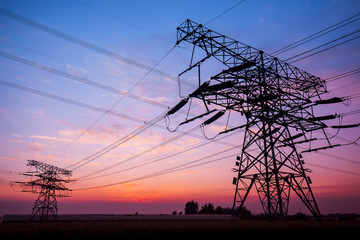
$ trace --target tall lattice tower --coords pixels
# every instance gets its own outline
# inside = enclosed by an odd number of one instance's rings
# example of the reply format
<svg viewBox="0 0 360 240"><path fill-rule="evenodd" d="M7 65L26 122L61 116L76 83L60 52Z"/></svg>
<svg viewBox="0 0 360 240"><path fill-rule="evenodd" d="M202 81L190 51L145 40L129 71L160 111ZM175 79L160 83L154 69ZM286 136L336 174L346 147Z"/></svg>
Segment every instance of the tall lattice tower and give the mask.
<svg viewBox="0 0 360 240"><path fill-rule="evenodd" d="M244 135L241 155L237 157L235 172L236 176L232 182L236 185L233 203L233 210L241 208L248 196L251 189L256 189L264 212L270 220L275 218L282 219L287 215L291 190L296 194L315 217L320 219L320 213L310 186L312 180L307 175L308 169L304 168L304 162L301 155L296 146L317 140L311 136L313 132L319 130L324 134L327 145L321 149L332 147L324 131L326 124L322 121L336 116L315 117L313 107L322 103L338 102L342 99L321 100L321 95L327 93L325 81L261 51L211 30L190 20L186 20L182 25L177 28L177 43L186 42L193 45L193 51L190 62L190 67L178 75L180 76L194 68L199 70L199 87L193 92L183 99L167 113L169 117L181 108L192 98L198 98L203 102L207 112L196 117L183 122L178 126L217 111L211 118L203 122L202 126L210 124L228 112L234 111L239 113L246 118L246 123L220 132L221 135L239 129L244 129ZM204 82L200 82L200 65L210 58L218 60L223 65L223 70ZM206 56L195 61L195 49L200 49ZM209 110L214 105L222 108L215 110ZM232 218L238 217L235 210Z"/></svg>
<svg viewBox="0 0 360 240"><path fill-rule="evenodd" d="M70 181L69 177L73 174L71 171L34 160L28 160L27 165L31 167L29 171L23 174L27 176L36 177L37 179L26 182L14 182L21 184L23 192L28 192L32 193L39 194L32 211L31 220L49 221L53 220L57 220L57 197L68 197L70 196L69 192L72 191L66 187L65 187L64 183L68 183Z"/></svg>

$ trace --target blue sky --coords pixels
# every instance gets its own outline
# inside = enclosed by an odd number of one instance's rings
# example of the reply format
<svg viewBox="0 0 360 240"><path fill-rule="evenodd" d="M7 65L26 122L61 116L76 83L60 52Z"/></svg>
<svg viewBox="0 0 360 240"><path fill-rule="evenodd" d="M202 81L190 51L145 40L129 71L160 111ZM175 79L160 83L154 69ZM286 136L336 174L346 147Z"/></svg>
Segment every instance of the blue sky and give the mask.
<svg viewBox="0 0 360 240"><path fill-rule="evenodd" d="M62 167L66 167L90 155L142 126L141 121L149 121L180 101L177 82L173 79L151 73L142 80L147 71L88 49L6 17L0 14L0 51L31 61L31 65L0 56L0 80L6 81L107 110L120 99L121 95L75 81L42 69L49 68L111 87L120 91L128 91L138 84L131 92L134 96L147 99L151 104L129 97L122 99L113 110L135 118L141 122L136 122L108 115L104 117L74 143L61 150L104 114L102 113L5 86L0 84L1 143L0 148L0 168L3 172L0 199L34 200L34 195L15 192L9 187L9 180L26 180L25 176L9 174L5 171L27 171L26 159L35 159ZM150 67L154 66L176 43L176 28L187 19L205 24L240 1L67 1L65 1L0 1L0 7L87 42ZM206 27L270 54L285 46L359 13L360 1L276 1L246 0L225 14L212 21ZM102 197L90 190L74 192L71 201L89 201L152 202L166 201L183 202L197 197L200 201L231 203L234 189L231 183L234 158L229 157L225 160L154 178L97 190L103 193ZM329 202L342 194L352 199L360 199L359 188L359 164L337 160L328 156L312 153L307 155L308 162L344 170L339 172L311 165L314 191ZM359 38L350 42L297 62L293 65L324 79L359 68L360 57ZM112 165L178 135L161 128L150 128L137 137L74 172L76 178ZM143 167L98 179L75 183L69 188L89 187L136 178L189 161L225 150L225 145L216 143L184 153L181 157L169 159ZM127 168L206 142L206 139L186 136L164 147L114 168L116 170ZM181 45L172 50L156 68L175 77L188 67L192 46ZM359 29L359 22L355 22L278 56L282 60L328 42ZM341 97L359 93L358 74L328 83L329 97ZM318 109L319 115L347 112L358 110L359 98L355 98L350 106L339 104ZM359 145L353 145L338 149L331 149L326 153L344 157L358 163ZM341 131L336 143L345 143L355 139L360 135L359 128ZM358 113L343 118L343 124L358 123ZM224 139L227 143L239 144L242 134ZM222 70L222 65L209 61L213 71ZM186 80L197 82L196 74L189 73ZM173 123L184 121L184 116L176 115ZM203 80L213 73L208 69L203 72ZM222 128L213 126L209 131L210 135ZM238 154L240 150L236 149L222 155ZM181 129L185 131L202 122L198 122ZM194 90L183 85L183 93ZM334 205L325 204L327 212ZM204 111L198 107L194 113ZM200 129L195 134L202 136ZM360 211L355 205L353 211ZM336 132L329 130L330 136Z"/></svg>

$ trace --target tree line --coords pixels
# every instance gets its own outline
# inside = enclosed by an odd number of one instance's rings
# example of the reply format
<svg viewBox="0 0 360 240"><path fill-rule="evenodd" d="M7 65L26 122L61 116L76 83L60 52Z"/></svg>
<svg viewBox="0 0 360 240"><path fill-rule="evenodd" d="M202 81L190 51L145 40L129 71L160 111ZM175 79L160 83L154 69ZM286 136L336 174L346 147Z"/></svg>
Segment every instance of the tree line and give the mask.
<svg viewBox="0 0 360 240"><path fill-rule="evenodd" d="M188 201L185 205L185 214L217 214L228 215L235 214L242 219L267 219L266 215L262 214L252 214L250 210L243 206L241 209L239 207L233 211L232 208L228 207L222 208L224 207L218 206L215 208L213 204L209 202L204 204L199 210L198 202L192 201ZM360 221L360 214L353 213L349 214L343 213L335 213L337 214L331 213L333 214L322 215L322 219L333 220L353 220ZM292 215L289 215L285 218L289 219L303 220L307 220L311 219L311 216L304 213L299 212Z"/></svg>
<svg viewBox="0 0 360 240"><path fill-rule="evenodd" d="M215 208L213 204L209 202L210 203L205 203L201 208L199 211L199 207L198 202L192 201L190 201L185 204L185 214L220 214L229 215L233 214L233 212L232 208L226 207L224 208L220 206L218 206ZM235 213L240 215L243 217L247 218L251 216L252 215L250 211L244 207L240 209L238 208L234 210Z"/></svg>

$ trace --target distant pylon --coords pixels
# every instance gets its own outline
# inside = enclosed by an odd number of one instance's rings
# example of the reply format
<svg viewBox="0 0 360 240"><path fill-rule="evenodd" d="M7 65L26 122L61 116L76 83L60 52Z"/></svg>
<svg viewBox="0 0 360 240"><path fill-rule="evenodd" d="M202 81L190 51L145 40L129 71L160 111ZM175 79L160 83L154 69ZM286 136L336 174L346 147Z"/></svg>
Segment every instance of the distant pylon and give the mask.
<svg viewBox="0 0 360 240"><path fill-rule="evenodd" d="M23 188L23 192L39 193L38 197L33 207L31 218L31 220L48 221L57 220L57 210L58 210L56 197L69 197L69 191L72 191L66 187L62 184L70 182L69 178L73 172L44 163L34 160L28 160L27 166L35 167L35 171L30 171L31 169L23 175L34 177L38 177L36 180L32 180L28 182L14 182L22 184ZM68 179L63 179L62 176L66 177Z"/></svg>

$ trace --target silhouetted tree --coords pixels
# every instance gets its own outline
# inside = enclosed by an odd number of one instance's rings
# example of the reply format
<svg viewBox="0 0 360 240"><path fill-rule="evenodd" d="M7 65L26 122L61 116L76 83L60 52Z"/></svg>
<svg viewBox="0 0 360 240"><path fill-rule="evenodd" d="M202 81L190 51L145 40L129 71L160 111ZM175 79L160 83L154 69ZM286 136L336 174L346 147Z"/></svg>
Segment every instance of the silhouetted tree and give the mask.
<svg viewBox="0 0 360 240"><path fill-rule="evenodd" d="M200 212L199 210L199 214L214 214L214 205L210 203L207 204L206 202L206 204L202 206Z"/></svg>
<svg viewBox="0 0 360 240"><path fill-rule="evenodd" d="M190 201L186 203L185 208L185 214L196 214L198 211L198 203L193 201Z"/></svg>
<svg viewBox="0 0 360 240"><path fill-rule="evenodd" d="M222 214L222 207L221 206L217 206L215 210L214 211L215 214Z"/></svg>
<svg viewBox="0 0 360 240"><path fill-rule="evenodd" d="M228 207L221 208L223 207L219 206L215 209L214 213L217 214L231 215L232 213L232 208Z"/></svg>

